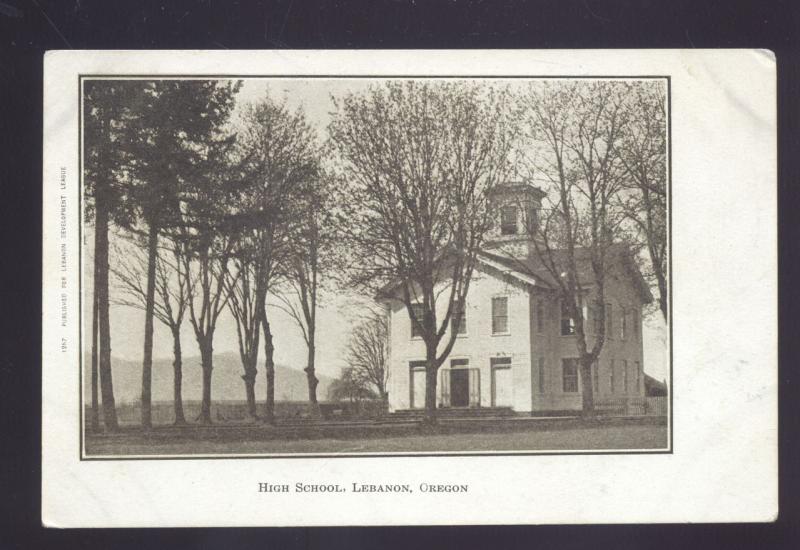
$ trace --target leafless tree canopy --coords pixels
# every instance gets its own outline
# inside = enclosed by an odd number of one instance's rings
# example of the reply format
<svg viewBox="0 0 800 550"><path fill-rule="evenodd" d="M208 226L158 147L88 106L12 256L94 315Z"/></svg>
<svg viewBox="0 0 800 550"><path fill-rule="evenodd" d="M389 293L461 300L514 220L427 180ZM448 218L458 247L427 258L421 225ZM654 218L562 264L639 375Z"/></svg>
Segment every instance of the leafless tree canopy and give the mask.
<svg viewBox="0 0 800 550"><path fill-rule="evenodd" d="M428 364L426 406L429 422L435 419L436 372L456 342L454 333L439 350L451 321L459 324L461 312L454 306L465 301L476 256L491 222L487 200L493 187L507 179L513 137L509 91L462 82L431 82L403 81L372 87L366 94L350 95L336 102L337 111L328 130L350 198L347 239L355 285L373 292L381 292L386 285L396 285L411 322L418 325L425 343ZM439 293L443 293L448 307L440 319L435 307ZM421 304L424 314L418 320L413 311L413 304Z"/></svg>
<svg viewBox="0 0 800 550"><path fill-rule="evenodd" d="M387 328L387 320L385 312L371 311L364 315L352 331L348 347L347 363L355 376L362 380L366 385L374 388L377 394L382 400L387 401L387 387L389 376L389 369L387 351L389 335Z"/></svg>
<svg viewBox="0 0 800 550"><path fill-rule="evenodd" d="M267 377L267 394L265 420L271 421L274 414L274 378L273 345L266 306L268 296L278 285L293 282L295 259L297 255L297 236L304 230L303 213L307 207L306 196L314 190L319 175L319 157L316 135L301 111L292 113L284 103L275 102L267 93L261 100L246 107L240 121L239 139L236 154L242 169L243 182L234 199L239 209L239 236L234 253L232 274L228 277L229 306L236 323L240 354L244 370L243 376L250 415L256 417L255 384L260 336L263 330L265 343L265 370Z"/></svg>
<svg viewBox="0 0 800 550"><path fill-rule="evenodd" d="M646 87L638 85L628 97L631 110L631 118L620 149L620 158L625 167L628 176L625 189L619 199L626 216L631 223L631 241L644 250L646 260L639 262L645 277L653 281L658 291L658 304L665 321L668 315L667 214L667 140L666 91L662 82L656 82Z"/></svg>
<svg viewBox="0 0 800 550"><path fill-rule="evenodd" d="M527 224L538 267L544 270L557 287L559 300L574 322L576 347L580 358L584 411L593 412L591 369L604 346L606 335L606 282L613 271L627 262L635 261L636 241L649 243L648 229L659 234L654 238L666 240L666 227L654 220L666 218L665 204L652 197L664 197L649 187L664 181L665 165L663 114L663 95L659 101L657 83L618 81L554 81L532 84L520 96L518 106L522 130L517 157L530 176L546 193L541 212ZM585 330L586 312L590 312L597 329L590 347ZM642 215L644 220L632 233L629 222ZM642 211L643 197L647 195L650 215ZM519 269L530 270L531 264L520 258ZM654 248L663 253L664 249L655 243Z"/></svg>

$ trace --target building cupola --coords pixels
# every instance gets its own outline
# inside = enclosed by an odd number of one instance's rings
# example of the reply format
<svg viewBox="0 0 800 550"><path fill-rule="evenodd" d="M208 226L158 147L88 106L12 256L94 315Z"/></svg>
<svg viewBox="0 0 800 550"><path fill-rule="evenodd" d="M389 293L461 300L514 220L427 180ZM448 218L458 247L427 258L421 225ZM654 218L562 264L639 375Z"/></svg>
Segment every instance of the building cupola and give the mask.
<svg viewBox="0 0 800 550"><path fill-rule="evenodd" d="M528 245L538 229L541 207L541 201L545 194L541 189L525 182L509 182L497 186L492 192L489 203L492 213L493 224L486 238L486 248L498 253L523 257L529 255Z"/></svg>

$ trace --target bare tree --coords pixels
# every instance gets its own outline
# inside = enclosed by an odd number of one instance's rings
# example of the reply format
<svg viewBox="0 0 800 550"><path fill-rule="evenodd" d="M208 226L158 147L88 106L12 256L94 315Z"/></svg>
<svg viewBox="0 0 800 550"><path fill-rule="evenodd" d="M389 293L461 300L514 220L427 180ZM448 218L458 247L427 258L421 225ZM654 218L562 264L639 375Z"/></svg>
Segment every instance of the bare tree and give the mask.
<svg viewBox="0 0 800 550"><path fill-rule="evenodd" d="M525 130L521 147L533 153L534 173L546 192L546 202L539 215L529 220L533 255L555 285L562 307L571 320L578 356L582 393L582 409L586 415L594 414L594 398L590 372L604 345L606 333L606 279L621 262L625 261L624 253L616 242L624 215L617 206L626 171L618 153L624 129L631 116L625 98L632 84L621 82L546 82L531 85L520 98L520 115ZM585 311L593 316L594 336L592 346L588 343ZM518 261L519 270L531 270L531 263Z"/></svg>
<svg viewBox="0 0 800 550"><path fill-rule="evenodd" d="M244 382L248 412L252 419L258 418L255 394L255 384L257 372L257 360L260 337L261 319L260 304L264 302L261 298L257 282L260 278L260 262L252 256L250 247L236 248L233 261L235 268L227 277L229 298L228 305L236 325L239 351L244 371L242 378Z"/></svg>
<svg viewBox="0 0 800 550"><path fill-rule="evenodd" d="M628 178L625 191L619 198L628 219L632 222L634 238L645 250L649 261L644 271L647 277L655 282L659 295L658 304L665 321L668 315L667 256L667 172L666 92L663 82L655 81L635 86L628 96L631 119L624 133L618 154L627 172Z"/></svg>
<svg viewBox="0 0 800 550"><path fill-rule="evenodd" d="M437 371L455 345L456 331L448 328L460 325L463 312L459 305L465 301L479 248L490 225L488 198L493 187L507 178L512 135L508 91L461 82L391 82L358 95L352 94L337 102L330 130L331 141L341 160L340 168L348 192L347 235L354 284L400 301L424 340L426 357L426 423L436 423ZM443 306L437 312L437 301Z"/></svg>
<svg viewBox="0 0 800 550"><path fill-rule="evenodd" d="M181 267L185 256L184 244L176 240L167 240L168 245L158 248L155 266L155 298L153 305L154 317L170 330L173 341L173 406L176 426L186 424L183 407L182 394L182 360L181 329L192 291L193 281L187 278L185 272ZM144 285L148 266L148 259L139 243L132 243L125 248L115 247L116 262L112 272L121 286L117 303L145 311L147 306L147 291Z"/></svg>
<svg viewBox="0 0 800 550"><path fill-rule="evenodd" d="M357 376L364 380L367 384L375 388L377 394L385 405L388 401L387 387L389 376L389 370L387 362L388 333L386 313L372 310L365 314L354 328L349 341L347 355L347 363Z"/></svg>
<svg viewBox="0 0 800 550"><path fill-rule="evenodd" d="M323 276L329 275L337 258L334 254L334 244L337 239L337 217L333 211L333 196L325 186L330 184L331 180L320 174L305 192L300 205L299 216L300 222L293 233L293 253L286 267L285 285L290 291L276 294L280 303L276 304L292 318L300 329L307 347L307 363L304 369L307 379L309 404L311 416L316 418L320 414L316 391L318 383L315 373L317 315Z"/></svg>
<svg viewBox="0 0 800 550"><path fill-rule="evenodd" d="M182 264L185 279L193 281L188 302L189 319L200 350L202 373L202 394L200 423L211 424L211 392L213 365L213 340L220 314L226 307L231 295L230 289L235 286L238 273L231 274L231 264L242 229L242 224L235 199L237 187L241 184L238 164L232 160L230 148L223 142L205 149L202 164L205 168L196 177L191 186L186 186L182 197L180 237L185 247Z"/></svg>
<svg viewBox="0 0 800 550"><path fill-rule="evenodd" d="M376 398L375 394L370 390L368 381L353 368L343 368L338 378L334 379L328 389L327 399L334 401L341 401L346 400L353 404L358 404L363 400Z"/></svg>
<svg viewBox="0 0 800 550"><path fill-rule="evenodd" d="M246 108L242 118L239 155L242 159L244 183L237 198L240 211L241 236L235 252L236 273L240 274L237 284L231 287L230 307L237 324L246 387L251 414L255 416L254 388L260 328L264 335L266 384L265 422L274 422L274 341L266 305L267 297L283 277L294 274L304 219L304 197L316 177L318 166L315 136L302 111L290 112L285 104L274 101L268 93L264 98Z"/></svg>

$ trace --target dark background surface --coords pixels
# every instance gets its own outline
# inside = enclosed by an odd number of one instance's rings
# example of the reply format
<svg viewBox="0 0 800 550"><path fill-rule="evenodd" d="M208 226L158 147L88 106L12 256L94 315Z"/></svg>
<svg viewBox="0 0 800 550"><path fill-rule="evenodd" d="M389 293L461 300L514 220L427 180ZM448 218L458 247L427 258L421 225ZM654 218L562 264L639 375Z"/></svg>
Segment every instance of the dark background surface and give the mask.
<svg viewBox="0 0 800 550"><path fill-rule="evenodd" d="M545 2L402 0L304 2L300 1L252 2L211 0L159 2L0 0L0 219L3 223L0 263L4 280L0 292L0 403L3 440L0 449L0 548L76 548L89 547L170 548L174 547L221 548L415 547L429 544L441 548L566 548L717 547L796 548L798 543L798 398L796 309L798 270L798 144L798 94L800 10L795 2L670 1L622 1L566 0ZM769 48L778 55L779 169L781 367L780 371L781 507L779 522L769 525L473 527L467 528L383 529L177 530L169 531L43 530L40 526L40 396L42 57L47 49L166 49L383 48L706 48L710 47Z"/></svg>

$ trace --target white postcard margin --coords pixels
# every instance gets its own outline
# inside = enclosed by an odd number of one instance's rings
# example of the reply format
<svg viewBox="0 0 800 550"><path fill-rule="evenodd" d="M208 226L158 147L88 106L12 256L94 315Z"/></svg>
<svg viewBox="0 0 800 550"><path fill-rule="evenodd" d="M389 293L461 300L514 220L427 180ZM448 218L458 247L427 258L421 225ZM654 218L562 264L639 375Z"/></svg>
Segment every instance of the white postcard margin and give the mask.
<svg viewBox="0 0 800 550"><path fill-rule="evenodd" d="M217 526L698 522L772 521L778 514L777 409L777 226L776 71L773 53L764 50L618 51L162 51L132 52L57 51L46 54L44 82L43 271L43 341L42 522L53 527ZM101 461L79 461L78 286L78 74L175 75L188 74L325 75L343 75L667 75L671 77L672 140L673 446L673 454L449 457L402 457ZM355 483L467 483L468 493L358 494L258 493L258 482Z"/></svg>

